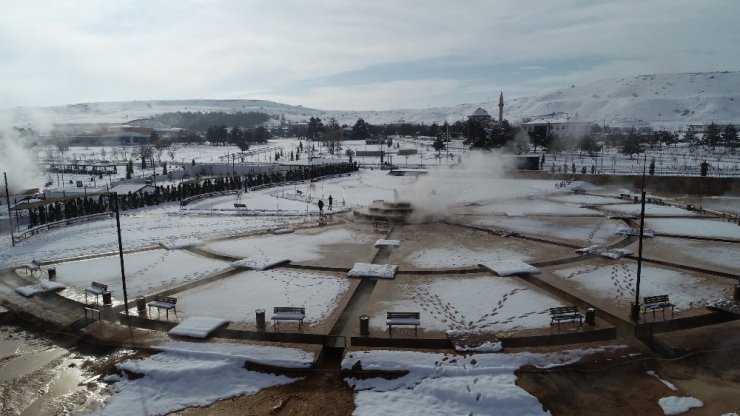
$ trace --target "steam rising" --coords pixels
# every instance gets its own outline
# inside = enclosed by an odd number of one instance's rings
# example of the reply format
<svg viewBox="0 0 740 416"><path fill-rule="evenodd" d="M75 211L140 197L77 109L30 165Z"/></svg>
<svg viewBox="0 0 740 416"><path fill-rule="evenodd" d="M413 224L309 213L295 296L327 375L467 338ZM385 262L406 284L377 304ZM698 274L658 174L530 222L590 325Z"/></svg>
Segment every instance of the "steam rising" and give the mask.
<svg viewBox="0 0 740 416"><path fill-rule="evenodd" d="M9 190L10 194L22 191L31 188L38 187L37 178L40 172L32 149L26 147L32 144L30 138L22 137L9 120L0 119L0 172L7 172ZM5 194L5 189L4 184L0 184L0 194Z"/></svg>
<svg viewBox="0 0 740 416"><path fill-rule="evenodd" d="M503 185L497 180L503 177L506 170L513 166L513 162L503 158L494 153L486 152L471 152L463 162L451 168L446 166L433 169L426 175L420 177L400 199L410 202L415 209L408 221L414 223L444 220L450 213L450 208L455 205L493 199L500 195Z"/></svg>

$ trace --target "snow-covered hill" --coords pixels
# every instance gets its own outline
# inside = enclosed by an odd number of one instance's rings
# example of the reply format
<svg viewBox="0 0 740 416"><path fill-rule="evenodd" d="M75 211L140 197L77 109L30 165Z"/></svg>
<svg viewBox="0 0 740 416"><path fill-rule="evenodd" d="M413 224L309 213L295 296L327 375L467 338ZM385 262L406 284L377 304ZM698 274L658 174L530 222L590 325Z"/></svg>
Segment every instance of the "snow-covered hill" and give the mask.
<svg viewBox="0 0 740 416"><path fill-rule="evenodd" d="M506 98L505 118L515 123L527 118L554 113L579 121L592 121L617 126L637 126L650 125L658 127L678 128L690 124L733 122L740 125L740 72L716 72L709 73L644 75L599 81L581 85L577 85L531 97L517 98ZM494 116L498 115L498 101L464 104L448 107L379 111L321 110L261 100L174 100L170 101L140 101L89 103L50 107L0 109L0 116L9 116L16 126L37 124L40 119L48 126L58 123L123 122L166 112L187 111L226 111L256 111L283 117L290 122L305 122L311 117L319 117L325 120L333 116L342 124L352 124L359 118L374 124L401 122L426 123L462 120L481 106Z"/></svg>

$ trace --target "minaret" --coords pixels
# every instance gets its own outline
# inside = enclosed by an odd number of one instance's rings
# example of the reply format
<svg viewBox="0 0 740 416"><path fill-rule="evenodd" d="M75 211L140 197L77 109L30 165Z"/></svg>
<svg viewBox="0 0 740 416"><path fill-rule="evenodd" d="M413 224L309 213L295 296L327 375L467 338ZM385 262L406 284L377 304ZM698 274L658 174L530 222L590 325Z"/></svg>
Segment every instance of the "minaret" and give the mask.
<svg viewBox="0 0 740 416"><path fill-rule="evenodd" d="M502 123L503 119L503 113L504 103L503 94L501 90L498 107L499 107L499 118L498 120L499 124Z"/></svg>

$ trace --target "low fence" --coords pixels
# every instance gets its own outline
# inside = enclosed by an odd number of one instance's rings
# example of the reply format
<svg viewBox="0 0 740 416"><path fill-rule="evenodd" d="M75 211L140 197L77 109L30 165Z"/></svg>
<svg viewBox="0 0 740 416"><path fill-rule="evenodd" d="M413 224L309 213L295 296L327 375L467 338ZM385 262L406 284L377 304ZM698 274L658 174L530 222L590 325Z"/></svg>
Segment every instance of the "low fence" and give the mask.
<svg viewBox="0 0 740 416"><path fill-rule="evenodd" d="M96 220L110 218L116 213L112 212L94 214L47 223L30 229L21 233L14 235L14 240L16 243L37 234L48 231L52 229L74 224Z"/></svg>

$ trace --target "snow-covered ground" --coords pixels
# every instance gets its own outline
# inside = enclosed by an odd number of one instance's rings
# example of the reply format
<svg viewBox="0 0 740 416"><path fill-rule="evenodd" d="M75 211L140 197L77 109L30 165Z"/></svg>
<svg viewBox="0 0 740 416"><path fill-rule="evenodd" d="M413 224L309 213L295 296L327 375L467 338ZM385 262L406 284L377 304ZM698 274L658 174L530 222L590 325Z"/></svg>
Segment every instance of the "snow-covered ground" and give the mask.
<svg viewBox="0 0 740 416"><path fill-rule="evenodd" d="M288 259L295 263L317 260L330 253L324 253L328 246L336 245L368 243L372 242L372 237L353 232L349 230L340 228L336 228L317 233L309 233L297 232L287 236L281 234L225 240L208 243L206 248L212 251L240 257L246 257L256 254L269 254L275 257L280 257Z"/></svg>
<svg viewBox="0 0 740 416"><path fill-rule="evenodd" d="M723 238L740 240L740 225L735 223L727 222L717 219L677 219L651 218L646 220L646 226L654 229L656 233L693 236L698 237Z"/></svg>
<svg viewBox="0 0 740 416"><path fill-rule="evenodd" d="M124 258L127 292L129 297L136 297L143 296L160 291L164 288L180 285L224 270L229 267L229 263L217 260L197 256L181 250L162 250L125 254ZM94 281L107 285L115 298L123 299L121 275L119 256L114 255L87 260L70 262L51 265L57 269L57 281L77 289L80 293Z"/></svg>
<svg viewBox="0 0 740 416"><path fill-rule="evenodd" d="M294 382L299 379L245 370L244 361L287 367L307 367L313 360L312 354L289 348L236 344L202 344L178 342L169 342L158 347L162 352L141 360L128 360L116 365L117 369L124 372L123 376L113 374L106 377L106 381L113 383L108 389L111 394L102 408L94 411L95 415L161 415L191 407L202 407L224 399L246 394L254 394L265 388ZM143 375L139 378L129 378L126 372Z"/></svg>
<svg viewBox="0 0 740 416"><path fill-rule="evenodd" d="M539 289L527 286L513 277L481 276L471 277L463 276L405 277L396 278L397 289L386 298L377 298L377 312L371 316L370 325L377 330L382 331L386 329L386 311L421 311L421 328L430 331L466 330L488 332L497 332L547 327L550 322L548 308L562 306L560 301L551 297Z"/></svg>
<svg viewBox="0 0 740 416"><path fill-rule="evenodd" d="M640 296L653 296L669 294L671 302L676 305L676 311L684 310L701 307L729 293L730 285L707 279L691 273L643 264L640 286ZM582 265L561 269L553 272L558 276L576 283L581 288L602 298L611 299L619 305L629 305L629 301L634 301L635 291L634 292L637 263L620 261L606 265Z"/></svg>
<svg viewBox="0 0 740 416"><path fill-rule="evenodd" d="M585 243L607 244L617 240L616 235L617 231L625 227L622 221L603 218L590 219L584 220L572 218L548 218L540 217L536 218L520 217L489 217L474 220L474 224L485 227L497 229L502 229L521 234L547 237L557 240L564 240L576 243Z"/></svg>
<svg viewBox="0 0 740 416"><path fill-rule="evenodd" d="M506 259L528 260L532 258L529 253L522 253L501 247L492 247L488 249L478 249L478 250L460 246L455 247L449 246L443 247L435 247L418 251L407 256L406 260L415 266L421 268L432 268L436 269L453 268L468 268L475 267L479 264Z"/></svg>
<svg viewBox="0 0 740 416"><path fill-rule="evenodd" d="M185 316L197 316L218 318L236 322L255 322L255 310L264 309L266 318L270 322L274 306L305 307L306 311L305 323L313 325L321 323L335 310L338 302L350 286L350 282L338 274L290 269L279 269L264 271L249 271L178 294L178 311L183 311Z"/></svg>
<svg viewBox="0 0 740 416"><path fill-rule="evenodd" d="M352 378L344 380L357 391L355 414L359 416L396 414L426 416L447 415L495 414L504 416L549 415L538 400L516 384L515 370L525 365L532 365L539 368L545 368L573 363L589 355L608 350L602 349L569 350L558 353L544 354L523 353L509 354L474 354L466 356L459 356L436 353L380 350L368 351L355 351L347 354L342 363L342 369L351 369L359 362L364 370L404 370L410 372L405 376L390 380L379 377L361 380Z"/></svg>

